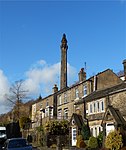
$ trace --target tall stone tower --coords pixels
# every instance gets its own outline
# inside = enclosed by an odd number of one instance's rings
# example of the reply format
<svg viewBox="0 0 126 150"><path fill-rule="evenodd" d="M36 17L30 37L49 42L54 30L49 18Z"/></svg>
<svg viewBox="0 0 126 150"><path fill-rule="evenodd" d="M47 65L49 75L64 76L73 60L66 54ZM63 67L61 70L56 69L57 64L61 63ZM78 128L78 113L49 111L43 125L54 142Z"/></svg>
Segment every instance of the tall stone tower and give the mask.
<svg viewBox="0 0 126 150"><path fill-rule="evenodd" d="M60 84L60 89L66 88L67 86L67 50L68 48L66 36L64 33L61 41L61 45L60 47L61 49L61 69Z"/></svg>

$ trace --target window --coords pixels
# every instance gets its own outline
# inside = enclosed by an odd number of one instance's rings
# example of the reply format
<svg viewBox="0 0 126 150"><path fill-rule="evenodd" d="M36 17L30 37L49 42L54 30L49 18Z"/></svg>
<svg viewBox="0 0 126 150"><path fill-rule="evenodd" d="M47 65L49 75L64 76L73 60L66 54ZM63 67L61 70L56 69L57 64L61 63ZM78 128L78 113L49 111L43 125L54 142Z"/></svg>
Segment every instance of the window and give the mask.
<svg viewBox="0 0 126 150"><path fill-rule="evenodd" d="M66 109L68 108L64 109L64 119L68 119L68 109Z"/></svg>
<svg viewBox="0 0 126 150"><path fill-rule="evenodd" d="M93 136L97 137L97 127L95 127L95 135Z"/></svg>
<svg viewBox="0 0 126 150"><path fill-rule="evenodd" d="M90 105L90 113L94 112L92 110L92 102Z"/></svg>
<svg viewBox="0 0 126 150"><path fill-rule="evenodd" d="M49 107L45 109L45 116L48 117L49 115Z"/></svg>
<svg viewBox="0 0 126 150"><path fill-rule="evenodd" d="M100 112L99 100L97 103L97 111Z"/></svg>
<svg viewBox="0 0 126 150"><path fill-rule="evenodd" d="M63 119L61 117L62 113L60 112L63 110L59 109L58 112L58 119Z"/></svg>
<svg viewBox="0 0 126 150"><path fill-rule="evenodd" d="M101 127L99 127L99 134L101 131Z"/></svg>
<svg viewBox="0 0 126 150"><path fill-rule="evenodd" d="M76 141L76 128L73 128L72 131L73 131L72 134L73 135L72 138L73 136L72 140L75 141Z"/></svg>
<svg viewBox="0 0 126 150"><path fill-rule="evenodd" d="M94 101L94 112L96 112L96 103Z"/></svg>
<svg viewBox="0 0 126 150"><path fill-rule="evenodd" d="M67 95L68 94L64 93L64 103L67 103Z"/></svg>
<svg viewBox="0 0 126 150"><path fill-rule="evenodd" d="M101 111L104 111L104 101L101 101Z"/></svg>
<svg viewBox="0 0 126 150"><path fill-rule="evenodd" d="M49 117L52 118L53 118L53 107L49 107Z"/></svg>
<svg viewBox="0 0 126 150"><path fill-rule="evenodd" d="M89 102L88 105L89 114L95 113L94 114L96 113L100 113L105 111L104 99L100 100L102 99L98 100L97 100L93 102Z"/></svg>
<svg viewBox="0 0 126 150"><path fill-rule="evenodd" d="M103 131L102 127L100 126L102 125L94 125L96 126L92 126L90 129L91 131L91 135L95 137L97 137L101 131Z"/></svg>
<svg viewBox="0 0 126 150"><path fill-rule="evenodd" d="M79 92L77 87L75 90L75 97L78 98L79 98Z"/></svg>
<svg viewBox="0 0 126 150"><path fill-rule="evenodd" d="M93 135L93 128L91 128L90 130L91 132L92 137Z"/></svg>
<svg viewBox="0 0 126 150"><path fill-rule="evenodd" d="M61 105L62 104L61 99L61 94L59 97L59 105Z"/></svg>
<svg viewBox="0 0 126 150"><path fill-rule="evenodd" d="M84 85L83 90L84 97L87 96L87 85Z"/></svg>

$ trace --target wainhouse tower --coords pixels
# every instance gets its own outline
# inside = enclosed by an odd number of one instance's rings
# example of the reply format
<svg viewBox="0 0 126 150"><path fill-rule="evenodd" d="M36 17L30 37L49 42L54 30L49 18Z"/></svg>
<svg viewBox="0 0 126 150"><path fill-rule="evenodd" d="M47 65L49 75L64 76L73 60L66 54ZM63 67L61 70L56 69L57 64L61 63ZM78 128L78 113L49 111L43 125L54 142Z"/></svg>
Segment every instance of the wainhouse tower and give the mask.
<svg viewBox="0 0 126 150"><path fill-rule="evenodd" d="M61 68L60 83L60 90L67 87L67 50L68 48L66 36L64 33L61 41L61 47L60 45L61 51Z"/></svg>

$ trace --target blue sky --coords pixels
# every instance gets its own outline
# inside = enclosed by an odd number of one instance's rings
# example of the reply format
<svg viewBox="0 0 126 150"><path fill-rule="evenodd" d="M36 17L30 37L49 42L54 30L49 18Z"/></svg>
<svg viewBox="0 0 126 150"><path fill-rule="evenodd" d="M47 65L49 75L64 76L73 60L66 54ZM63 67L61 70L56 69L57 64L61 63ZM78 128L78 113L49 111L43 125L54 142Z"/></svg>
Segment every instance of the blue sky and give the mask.
<svg viewBox="0 0 126 150"><path fill-rule="evenodd" d="M5 105L4 94L8 92L10 85L15 81L22 79L26 80L27 89L29 89L31 95L37 98L41 93L42 97L52 93L52 87L55 83L59 84L60 62L60 46L63 33L65 33L68 41L68 79L68 84L72 84L78 80L78 73L81 67L85 67L85 61L86 63L87 78L109 68L113 70L115 73L123 69L122 61L126 58L126 1L122 0L110 0L98 1L94 0L84 1L44 1L40 0L36 1L32 0L12 1L0 0L0 79L1 83L0 88L0 103L2 108L0 113L5 111Z"/></svg>

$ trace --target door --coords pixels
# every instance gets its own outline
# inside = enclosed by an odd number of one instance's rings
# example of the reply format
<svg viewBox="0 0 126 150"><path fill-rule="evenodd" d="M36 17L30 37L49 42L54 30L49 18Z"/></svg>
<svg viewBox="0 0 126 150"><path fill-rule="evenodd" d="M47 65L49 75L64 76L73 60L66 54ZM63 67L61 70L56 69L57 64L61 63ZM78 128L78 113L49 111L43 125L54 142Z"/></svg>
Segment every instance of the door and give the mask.
<svg viewBox="0 0 126 150"><path fill-rule="evenodd" d="M73 127L72 130L72 146L76 146L76 135L77 135L76 131L76 127Z"/></svg>
<svg viewBox="0 0 126 150"><path fill-rule="evenodd" d="M114 131L115 127L114 128L114 123L107 123L106 126L106 137L108 135L110 131Z"/></svg>

